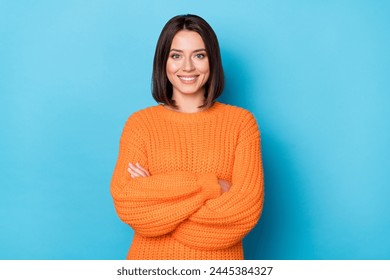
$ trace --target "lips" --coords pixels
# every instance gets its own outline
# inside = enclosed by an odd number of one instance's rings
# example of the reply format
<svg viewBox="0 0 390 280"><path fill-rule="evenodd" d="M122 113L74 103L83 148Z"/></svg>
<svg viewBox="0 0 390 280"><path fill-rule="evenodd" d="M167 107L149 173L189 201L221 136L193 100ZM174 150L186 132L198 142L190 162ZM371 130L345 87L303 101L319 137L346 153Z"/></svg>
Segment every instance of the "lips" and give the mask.
<svg viewBox="0 0 390 280"><path fill-rule="evenodd" d="M179 79L184 82L190 82L195 81L198 76L178 76Z"/></svg>

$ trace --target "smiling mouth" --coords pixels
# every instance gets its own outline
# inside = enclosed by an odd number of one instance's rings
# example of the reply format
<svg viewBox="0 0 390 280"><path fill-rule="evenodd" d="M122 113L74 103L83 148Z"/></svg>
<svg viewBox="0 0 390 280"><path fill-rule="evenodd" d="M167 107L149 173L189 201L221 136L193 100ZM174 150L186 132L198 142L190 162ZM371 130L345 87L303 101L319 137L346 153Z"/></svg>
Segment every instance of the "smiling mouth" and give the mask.
<svg viewBox="0 0 390 280"><path fill-rule="evenodd" d="M179 79L185 82L191 82L195 80L198 76L178 76Z"/></svg>

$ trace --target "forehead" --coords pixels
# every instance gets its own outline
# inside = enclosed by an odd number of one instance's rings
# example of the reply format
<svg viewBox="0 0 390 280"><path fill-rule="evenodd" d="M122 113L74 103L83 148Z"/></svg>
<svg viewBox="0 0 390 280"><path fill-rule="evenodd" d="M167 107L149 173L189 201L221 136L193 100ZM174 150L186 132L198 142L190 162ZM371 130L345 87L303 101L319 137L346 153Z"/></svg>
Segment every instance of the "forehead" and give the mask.
<svg viewBox="0 0 390 280"><path fill-rule="evenodd" d="M177 49L185 51L185 50L189 50L204 49L205 45L201 37L197 32L186 30L182 30L178 32L177 32L174 37L172 42L171 49Z"/></svg>

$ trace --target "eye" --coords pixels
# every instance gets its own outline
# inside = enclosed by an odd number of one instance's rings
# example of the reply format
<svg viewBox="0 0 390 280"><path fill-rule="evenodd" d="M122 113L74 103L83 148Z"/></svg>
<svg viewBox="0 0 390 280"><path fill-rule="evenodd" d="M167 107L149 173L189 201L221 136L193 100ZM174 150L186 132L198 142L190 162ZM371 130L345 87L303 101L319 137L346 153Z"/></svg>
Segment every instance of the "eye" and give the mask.
<svg viewBox="0 0 390 280"><path fill-rule="evenodd" d="M180 58L181 57L180 54L174 53L172 55L171 53L171 58L175 59L175 60Z"/></svg>
<svg viewBox="0 0 390 280"><path fill-rule="evenodd" d="M202 59L206 57L206 54L202 53L198 53L200 54L196 54L195 57L199 59Z"/></svg>

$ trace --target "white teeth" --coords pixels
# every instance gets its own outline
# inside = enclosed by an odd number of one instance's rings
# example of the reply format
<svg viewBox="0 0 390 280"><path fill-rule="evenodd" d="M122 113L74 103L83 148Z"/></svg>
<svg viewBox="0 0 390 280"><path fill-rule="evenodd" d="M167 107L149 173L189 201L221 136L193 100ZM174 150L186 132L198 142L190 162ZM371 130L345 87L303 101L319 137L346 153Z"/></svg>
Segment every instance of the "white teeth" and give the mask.
<svg viewBox="0 0 390 280"><path fill-rule="evenodd" d="M195 77L178 77L181 79L185 81L191 81L195 80Z"/></svg>

